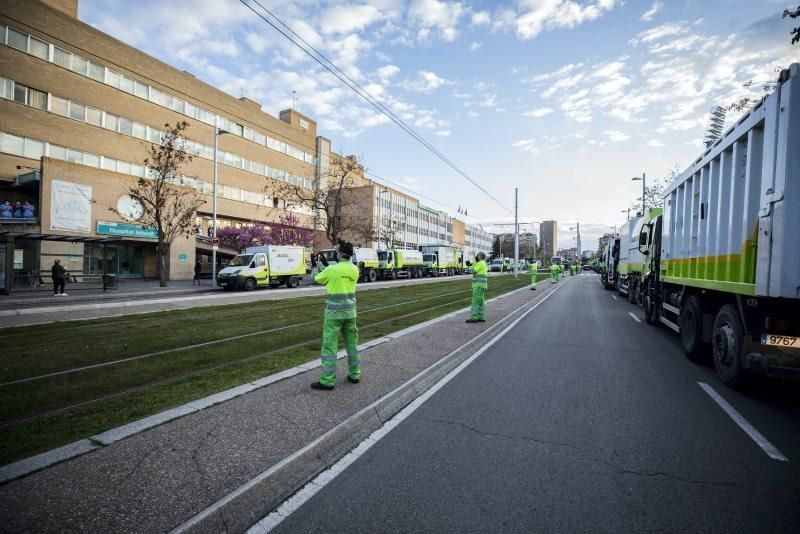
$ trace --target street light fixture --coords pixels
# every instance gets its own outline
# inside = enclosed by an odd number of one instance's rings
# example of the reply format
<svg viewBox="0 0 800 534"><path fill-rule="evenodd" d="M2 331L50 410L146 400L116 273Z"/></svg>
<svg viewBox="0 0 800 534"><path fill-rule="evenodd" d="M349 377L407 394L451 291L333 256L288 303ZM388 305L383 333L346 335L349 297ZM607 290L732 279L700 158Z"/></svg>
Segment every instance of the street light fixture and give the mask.
<svg viewBox="0 0 800 534"><path fill-rule="evenodd" d="M632 177L631 180L636 181L642 180L642 217L644 217L645 211L645 207L646 185L646 176L644 172L643 172L641 177Z"/></svg>
<svg viewBox="0 0 800 534"><path fill-rule="evenodd" d="M621 210L621 213L627 213L627 220L630 220L630 208L626 209L628 210Z"/></svg>
<svg viewBox="0 0 800 534"><path fill-rule="evenodd" d="M381 233L382 211L382 194L390 192L386 189L382 189L378 194L378 210L377 233L377 244L376 248L380 249L381 239Z"/></svg>
<svg viewBox="0 0 800 534"><path fill-rule="evenodd" d="M216 287L217 283L216 277L217 267L216 254L218 245L217 236L217 187L218 181L217 177L218 155L218 140L220 135L228 134L228 131L215 127L214 135L213 156L213 176L212 199L212 283L212 287Z"/></svg>

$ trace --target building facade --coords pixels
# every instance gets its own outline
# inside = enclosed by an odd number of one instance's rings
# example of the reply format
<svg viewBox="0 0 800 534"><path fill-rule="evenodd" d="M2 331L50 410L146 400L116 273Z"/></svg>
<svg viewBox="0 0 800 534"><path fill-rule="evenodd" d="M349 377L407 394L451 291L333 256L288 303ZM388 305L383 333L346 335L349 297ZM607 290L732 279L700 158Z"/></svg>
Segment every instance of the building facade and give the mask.
<svg viewBox="0 0 800 534"><path fill-rule="evenodd" d="M557 245L557 232L558 226L557 221L551 220L540 223L540 243L542 258L546 264L552 256L556 255Z"/></svg>

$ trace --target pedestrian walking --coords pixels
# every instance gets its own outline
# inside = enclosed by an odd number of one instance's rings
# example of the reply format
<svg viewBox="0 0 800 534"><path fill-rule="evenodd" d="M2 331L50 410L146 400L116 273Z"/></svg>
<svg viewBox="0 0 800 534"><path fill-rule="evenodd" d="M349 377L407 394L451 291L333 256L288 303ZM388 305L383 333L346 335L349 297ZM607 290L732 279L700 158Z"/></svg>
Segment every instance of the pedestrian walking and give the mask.
<svg viewBox="0 0 800 534"><path fill-rule="evenodd" d="M475 256L476 262L471 268L472 274L472 291L471 312L470 319L466 320L467 323L474 323L485 322L485 295L488 285L486 256L482 251Z"/></svg>
<svg viewBox="0 0 800 534"><path fill-rule="evenodd" d="M200 286L200 281L201 267L202 267L200 258L197 258L194 266L194 270L193 287L196 280L198 286Z"/></svg>
<svg viewBox="0 0 800 534"><path fill-rule="evenodd" d="M558 282L560 269L558 264L552 264L550 269L551 271L551 283L556 283Z"/></svg>
<svg viewBox="0 0 800 534"><path fill-rule="evenodd" d="M356 323L356 287L359 276L359 268L350 261L354 252L352 243L340 241L337 247L337 264L325 266L314 278L315 282L326 286L326 293L321 355L322 370L320 380L311 385L312 389L327 390L334 390L339 336L340 331L343 337L348 358L348 380L352 383L359 383L361 375L360 358L358 350L358 331ZM326 263L320 254L320 259Z"/></svg>
<svg viewBox="0 0 800 534"><path fill-rule="evenodd" d="M68 295L64 291L66 275L66 271L62 265L59 259L56 259L51 269L51 276L53 280L54 288L54 296L64 296Z"/></svg>
<svg viewBox="0 0 800 534"><path fill-rule="evenodd" d="M537 278L538 272L535 263L532 263L530 269L530 277L531 285L530 290L537 290L536 283L537 285Z"/></svg>

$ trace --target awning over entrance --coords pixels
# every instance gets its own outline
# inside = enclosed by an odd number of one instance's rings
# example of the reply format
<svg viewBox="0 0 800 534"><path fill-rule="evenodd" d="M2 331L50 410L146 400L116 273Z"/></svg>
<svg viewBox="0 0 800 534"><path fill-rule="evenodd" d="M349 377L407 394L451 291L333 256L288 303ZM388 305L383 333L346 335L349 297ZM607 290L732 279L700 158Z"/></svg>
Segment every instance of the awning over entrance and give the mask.
<svg viewBox="0 0 800 534"><path fill-rule="evenodd" d="M120 243L123 241L117 237L69 236L54 234L47 234L35 232L7 231L0 231L0 240L5 241L21 239L34 240L39 240L69 242L112 244Z"/></svg>

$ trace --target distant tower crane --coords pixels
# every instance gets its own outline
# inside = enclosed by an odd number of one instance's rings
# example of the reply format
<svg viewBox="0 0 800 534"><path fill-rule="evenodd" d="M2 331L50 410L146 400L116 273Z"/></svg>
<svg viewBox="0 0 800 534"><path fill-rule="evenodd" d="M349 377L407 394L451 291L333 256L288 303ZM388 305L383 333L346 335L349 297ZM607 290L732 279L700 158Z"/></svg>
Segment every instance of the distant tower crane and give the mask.
<svg viewBox="0 0 800 534"><path fill-rule="evenodd" d="M726 117L726 108L719 106L714 106L711 111L708 124L705 135L704 142L707 148L713 144L721 137Z"/></svg>

